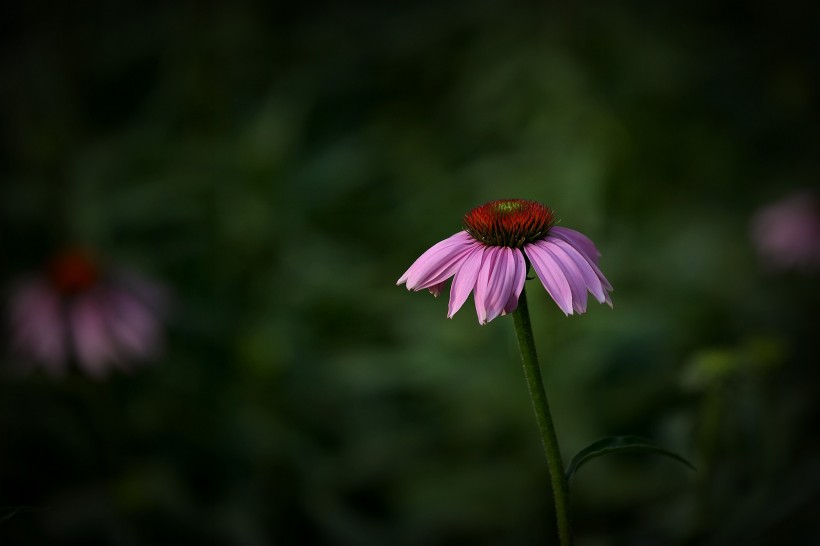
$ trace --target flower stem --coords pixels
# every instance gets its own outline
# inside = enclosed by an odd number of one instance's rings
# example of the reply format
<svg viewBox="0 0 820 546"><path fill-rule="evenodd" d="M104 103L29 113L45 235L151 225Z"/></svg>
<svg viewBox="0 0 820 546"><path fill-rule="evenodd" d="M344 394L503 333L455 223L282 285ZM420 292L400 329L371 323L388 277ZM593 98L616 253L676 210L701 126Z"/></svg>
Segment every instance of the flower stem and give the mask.
<svg viewBox="0 0 820 546"><path fill-rule="evenodd" d="M558 532L561 546L572 546L572 538L569 511L569 493L559 446L542 379L526 299L526 289L523 289L517 307L513 314L516 332L524 370L537 420L548 465L555 508Z"/></svg>

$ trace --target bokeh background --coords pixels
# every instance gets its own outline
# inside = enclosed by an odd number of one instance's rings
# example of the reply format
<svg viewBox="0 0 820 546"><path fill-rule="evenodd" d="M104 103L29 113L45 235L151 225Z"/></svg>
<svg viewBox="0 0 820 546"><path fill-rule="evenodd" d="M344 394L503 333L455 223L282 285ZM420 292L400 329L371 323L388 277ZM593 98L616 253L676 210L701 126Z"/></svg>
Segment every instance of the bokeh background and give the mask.
<svg viewBox="0 0 820 546"><path fill-rule="evenodd" d="M3 6L0 20L0 274L6 303L18 279L37 271L64 245L79 245L163 284L173 296L164 352L145 366L95 379L76 371L54 378L6 347L0 370L0 543L11 545L521 545L553 543L555 534L546 470L508 316L479 327L470 302L450 321L445 300L395 286L396 279L428 246L460 229L463 212L488 200L519 196L548 203L565 225L590 235L603 253L602 268L614 286L614 310L595 304L586 315L565 318L537 283L527 285L537 341L565 458L602 436L638 433L682 454L698 466L695 473L663 457L621 456L594 461L571 483L579 546L701 544L820 544L820 457L818 397L818 271L776 269L757 254L749 229L756 209L818 181L820 54L816 13L800 2L514 3L492 1L379 3L63 2L44 0Z"/></svg>

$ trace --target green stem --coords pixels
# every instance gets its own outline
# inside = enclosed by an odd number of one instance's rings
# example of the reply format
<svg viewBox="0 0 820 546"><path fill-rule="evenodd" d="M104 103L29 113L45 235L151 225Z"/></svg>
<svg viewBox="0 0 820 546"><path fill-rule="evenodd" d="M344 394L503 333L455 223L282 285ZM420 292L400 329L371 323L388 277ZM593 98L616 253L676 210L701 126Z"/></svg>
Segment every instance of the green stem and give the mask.
<svg viewBox="0 0 820 546"><path fill-rule="evenodd" d="M558 442L541 376L526 298L526 289L523 289L519 299L518 306L513 313L514 322L525 375L541 435L549 470L559 537L561 546L572 546L572 537L569 513L569 494Z"/></svg>

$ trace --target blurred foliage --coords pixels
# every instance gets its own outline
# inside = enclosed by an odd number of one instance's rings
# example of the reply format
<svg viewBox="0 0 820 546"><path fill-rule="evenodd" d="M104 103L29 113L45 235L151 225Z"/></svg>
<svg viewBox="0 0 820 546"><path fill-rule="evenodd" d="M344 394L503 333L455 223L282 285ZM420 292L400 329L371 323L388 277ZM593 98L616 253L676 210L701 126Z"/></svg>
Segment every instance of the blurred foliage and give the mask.
<svg viewBox="0 0 820 546"><path fill-rule="evenodd" d="M445 320L446 302L394 287L395 280L425 248L458 230L463 212L491 198L524 197L550 204L566 226L589 234L603 252L602 267L615 287L614 306L565 319L539 286L530 286L533 321L565 459L601 436L640 433L694 461L697 474L666 460L629 456L602 460L575 476L572 489L579 545L806 544L819 542L820 466L816 324L818 274L764 273L748 237L748 222L757 206L818 180L818 21L802 3L583 3L423 2L338 4L177 2L62 3L44 0L6 6L0 24L0 274L7 287L66 243L80 243L167 283L176 296L165 356L149 368L99 381L8 373L17 358L6 353L0 383L0 540L3 544L116 545L297 544L359 545L544 544L555 534L545 468L508 318L480 327L468 304L452 321Z"/></svg>

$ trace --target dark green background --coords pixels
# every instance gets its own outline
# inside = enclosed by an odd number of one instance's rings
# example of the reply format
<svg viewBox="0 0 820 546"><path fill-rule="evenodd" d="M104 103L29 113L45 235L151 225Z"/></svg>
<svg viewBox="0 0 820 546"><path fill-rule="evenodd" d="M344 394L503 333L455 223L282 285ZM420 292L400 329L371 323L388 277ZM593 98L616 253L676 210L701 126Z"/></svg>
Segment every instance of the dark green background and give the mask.
<svg viewBox="0 0 820 546"><path fill-rule="evenodd" d="M614 310L596 304L581 317L565 318L536 282L528 283L533 323L565 458L604 435L641 433L693 460L697 473L662 458L624 456L590 463L572 483L579 546L701 544L802 545L820 542L820 444L818 436L817 272L771 272L755 254L748 223L759 206L818 181L820 55L817 10L799 2L573 2L556 5L479 1L444 3L17 2L0 10L0 274L5 285L34 270L59 246L78 242L167 284L175 295L165 355L148 368L99 382L74 374L62 380L10 373L18 358L3 356L0 404L0 543L11 545L509 545L550 544L555 534L545 466L508 316L479 327L470 300L453 320L446 320L446 299L410 293L394 282L423 250L458 230L463 212L490 199L523 196L555 208L563 225L589 234L603 252L602 268L614 286Z"/></svg>

